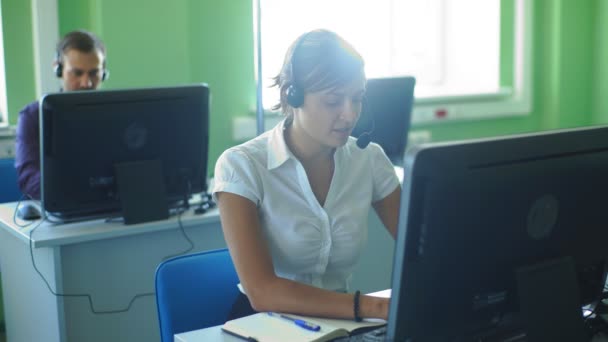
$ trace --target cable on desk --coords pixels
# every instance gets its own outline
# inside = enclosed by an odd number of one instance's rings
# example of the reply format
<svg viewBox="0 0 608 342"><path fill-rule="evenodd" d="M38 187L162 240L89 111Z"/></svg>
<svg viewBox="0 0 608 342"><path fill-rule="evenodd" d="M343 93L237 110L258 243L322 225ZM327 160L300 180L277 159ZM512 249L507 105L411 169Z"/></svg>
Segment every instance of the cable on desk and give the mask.
<svg viewBox="0 0 608 342"><path fill-rule="evenodd" d="M49 290L53 295L57 297L78 298L87 298L91 312L98 315L105 314L111 314L122 313L126 312L130 310L135 300L142 297L151 296L155 296L155 292L143 293L137 294L132 297L126 308L122 309L112 310L96 310L93 305L92 296L89 294L74 294L58 293L53 290L47 280L40 271L36 265L34 256L33 252L32 241L32 233L47 219L41 219L36 226L31 229L29 233L29 250L32 263L35 270L44 282Z"/></svg>
<svg viewBox="0 0 608 342"><path fill-rule="evenodd" d="M180 252L175 254L169 255L163 258L162 260L164 261L174 257L182 255L187 253L193 250L194 248L194 244L193 242L186 233L181 220L182 213L186 211L185 207L180 209L178 209L177 214L177 219L180 230L184 238L188 241L189 245L189 247L183 251Z"/></svg>
<svg viewBox="0 0 608 342"><path fill-rule="evenodd" d="M50 292L52 294L57 297L74 298L87 298L91 312L98 315L124 313L129 311L135 301L139 298L150 296L155 296L155 292L140 293L133 296L125 308L112 310L96 310L93 304L92 297L91 295L86 293L80 294L76 294L58 293L54 291L47 280L37 267L33 253L32 238L34 232L43 222L58 223L48 219L45 211L41 210L42 214L42 218L36 222L32 222L25 225L19 225L16 221L16 213L21 201L21 198L18 203L13 216L13 220L16 226L23 228L28 227L36 223L36 225L29 230L29 250L32 264L34 269L43 281ZM185 206L184 208L178 208L177 215L177 219L180 230L182 234L189 244L188 248L178 253L166 256L162 258L162 261L181 255L188 253L194 249L194 243L186 233L181 218L182 215L186 210Z"/></svg>

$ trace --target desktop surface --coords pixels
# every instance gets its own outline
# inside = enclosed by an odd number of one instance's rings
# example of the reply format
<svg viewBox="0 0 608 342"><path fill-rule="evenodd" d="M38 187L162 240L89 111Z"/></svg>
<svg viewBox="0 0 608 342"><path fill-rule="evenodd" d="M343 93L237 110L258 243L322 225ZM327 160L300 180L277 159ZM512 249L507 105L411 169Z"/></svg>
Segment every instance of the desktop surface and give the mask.
<svg viewBox="0 0 608 342"><path fill-rule="evenodd" d="M36 221L12 220L18 203L13 202L0 205L0 222L6 227L9 232L25 242L30 240L29 233L31 229L36 229L32 237L32 248L57 246L99 240L172 229L176 228L178 218L174 215L168 219L126 226L123 222L103 219L97 219L67 223L55 223L48 221L34 220ZM209 223L219 223L219 214L217 208L210 209L205 214L195 214L196 206L181 215L180 220L185 227ZM30 201L22 201L19 205L26 204Z"/></svg>

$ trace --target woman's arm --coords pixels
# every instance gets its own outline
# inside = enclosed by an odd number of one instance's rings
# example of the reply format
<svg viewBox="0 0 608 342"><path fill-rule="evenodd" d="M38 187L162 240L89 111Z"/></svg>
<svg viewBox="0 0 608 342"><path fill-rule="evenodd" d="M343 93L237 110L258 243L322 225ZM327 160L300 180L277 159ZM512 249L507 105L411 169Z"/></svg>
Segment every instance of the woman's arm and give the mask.
<svg viewBox="0 0 608 342"><path fill-rule="evenodd" d="M386 228L393 237L395 240L397 236L397 231L400 207L401 191L401 186L398 186L393 192L381 200L373 203L373 207Z"/></svg>
<svg viewBox="0 0 608 342"><path fill-rule="evenodd" d="M269 251L263 234L255 204L247 198L227 192L216 193L224 235L239 277L253 308L257 311L273 311L294 313L304 315L338 318L352 319L354 314L354 302L353 294L339 293L310 286L276 276ZM360 316L364 318L387 318L388 312L388 299L365 296L360 297Z"/></svg>

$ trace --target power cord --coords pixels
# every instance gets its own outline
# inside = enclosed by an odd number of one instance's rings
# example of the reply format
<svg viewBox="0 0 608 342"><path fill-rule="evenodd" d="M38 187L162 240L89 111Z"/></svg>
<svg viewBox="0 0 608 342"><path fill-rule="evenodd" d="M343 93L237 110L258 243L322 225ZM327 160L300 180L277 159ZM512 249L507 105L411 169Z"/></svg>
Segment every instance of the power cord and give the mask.
<svg viewBox="0 0 608 342"><path fill-rule="evenodd" d="M193 250L194 248L194 243L186 233L182 223L181 218L182 214L187 210L184 208L180 208L182 209L178 209L177 216L178 225L183 236L188 242L189 243L189 247L183 251L175 254L169 255L163 258L162 260L165 261L171 258L178 256L183 255Z"/></svg>
<svg viewBox="0 0 608 342"><path fill-rule="evenodd" d="M93 304L92 297L90 294L74 294L58 293L54 291L47 280L37 267L34 256L33 252L32 241L32 236L34 232L42 223L48 221L45 219L41 219L36 226L32 228L29 232L29 250L32 263L33 267L36 272L41 278L47 287L51 294L57 297L68 298L87 298L91 312L98 315L122 313L126 312L130 310L135 300L142 297L151 296L155 296L155 292L143 293L137 294L131 298L129 303L126 308L122 309L112 310L96 310Z"/></svg>
<svg viewBox="0 0 608 342"><path fill-rule="evenodd" d="M584 314L584 322L591 336L595 336L599 334L604 333L608 330L608 323L602 316L608 312L608 309L604 299L608 298L608 293L604 292L600 295L599 300L588 306L594 305L593 307L588 313Z"/></svg>
<svg viewBox="0 0 608 342"><path fill-rule="evenodd" d="M195 214L203 214L208 210L216 206L216 204L213 200L211 195L208 193L204 192L201 196L201 201L199 204L198 208L195 209Z"/></svg>
<svg viewBox="0 0 608 342"><path fill-rule="evenodd" d="M112 310L96 310L93 303L91 295L86 293L80 294L74 294L58 293L54 291L47 280L37 267L34 256L32 242L32 237L35 230L45 222L56 223L48 219L44 210L41 210L42 214L42 218L24 225L17 223L16 214L22 200L25 195L24 194L17 204L13 216L13 220L15 225L21 228L27 228L34 224L36 225L29 230L29 250L32 264L34 269L43 281L50 292L52 294L57 297L68 298L87 298L91 312L96 315L115 314L128 312L131 308L134 302L139 298L151 296L155 296L155 292L140 293L133 296L126 307L127 308ZM194 243L186 233L181 218L182 214L186 211L186 208L179 208L177 212L177 219L180 230L183 236L189 242L189 247L181 252L163 257L162 261L188 253L194 249Z"/></svg>

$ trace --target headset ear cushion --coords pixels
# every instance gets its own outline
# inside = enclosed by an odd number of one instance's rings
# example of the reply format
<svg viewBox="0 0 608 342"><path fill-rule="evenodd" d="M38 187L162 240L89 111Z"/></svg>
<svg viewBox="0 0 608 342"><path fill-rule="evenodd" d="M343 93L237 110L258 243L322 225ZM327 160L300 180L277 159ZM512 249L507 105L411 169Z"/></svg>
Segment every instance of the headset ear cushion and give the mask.
<svg viewBox="0 0 608 342"><path fill-rule="evenodd" d="M57 62L57 64L55 66L54 70L56 77L60 78L62 77L63 67L61 62Z"/></svg>
<svg viewBox="0 0 608 342"><path fill-rule="evenodd" d="M302 106L304 102L304 92L302 91L296 86L292 84L287 88L286 93L287 102L290 106L294 108L298 108Z"/></svg>
<svg viewBox="0 0 608 342"><path fill-rule="evenodd" d="M105 68L102 72L101 81L106 81L109 77L109 71L106 69Z"/></svg>

